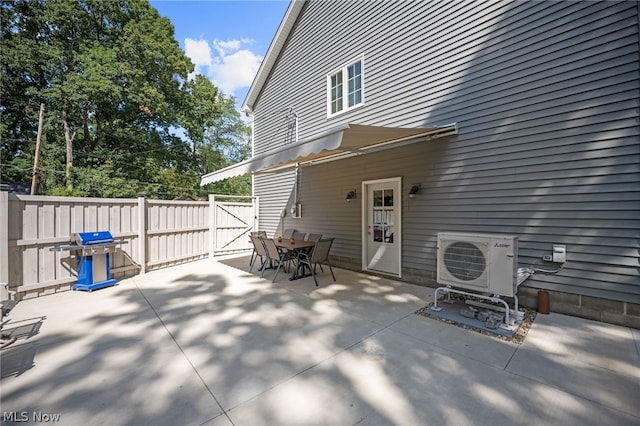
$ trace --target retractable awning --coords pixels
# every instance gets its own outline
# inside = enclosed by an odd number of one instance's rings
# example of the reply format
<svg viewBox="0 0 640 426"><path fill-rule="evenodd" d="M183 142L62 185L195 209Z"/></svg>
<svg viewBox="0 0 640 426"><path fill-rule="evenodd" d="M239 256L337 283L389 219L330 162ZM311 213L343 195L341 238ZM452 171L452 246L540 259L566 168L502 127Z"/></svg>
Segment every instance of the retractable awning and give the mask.
<svg viewBox="0 0 640 426"><path fill-rule="evenodd" d="M232 177L250 174L276 173L292 169L296 167L302 167L352 156L366 154L421 141L429 140L458 133L456 123L450 125L426 128L405 128L374 126L354 124L345 124L324 133L292 143L256 156L250 159L208 174L201 177L201 186Z"/></svg>

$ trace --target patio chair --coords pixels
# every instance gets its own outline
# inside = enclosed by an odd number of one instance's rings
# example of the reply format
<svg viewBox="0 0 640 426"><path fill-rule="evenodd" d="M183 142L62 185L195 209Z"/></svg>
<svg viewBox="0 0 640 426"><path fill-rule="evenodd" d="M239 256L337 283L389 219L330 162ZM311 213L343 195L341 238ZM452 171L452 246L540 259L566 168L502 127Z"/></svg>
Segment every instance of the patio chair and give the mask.
<svg viewBox="0 0 640 426"><path fill-rule="evenodd" d="M284 240L285 239L290 239L293 235L295 231L295 229L285 229L282 236Z"/></svg>
<svg viewBox="0 0 640 426"><path fill-rule="evenodd" d="M262 237L266 238L267 236L266 231L253 231L251 232L250 233L250 238L251 236L256 237ZM255 259L256 255L256 250L254 245L254 248L252 252L250 261L250 265L252 265Z"/></svg>
<svg viewBox="0 0 640 426"><path fill-rule="evenodd" d="M317 242L322 239L322 234L310 233L308 235L307 233L306 240L308 241Z"/></svg>
<svg viewBox="0 0 640 426"><path fill-rule="evenodd" d="M311 241L315 243L322 239L322 234L310 233L306 235L306 241ZM312 249L308 249L304 251L307 252L309 255L312 251ZM324 272L322 265L320 265L321 271Z"/></svg>
<svg viewBox="0 0 640 426"><path fill-rule="evenodd" d="M250 234L250 239L254 247L254 251L253 251L251 260L249 272L251 272L256 259L260 256L261 262L260 270L263 270L268 260L268 256L262 240L260 237L252 236Z"/></svg>
<svg viewBox="0 0 640 426"><path fill-rule="evenodd" d="M275 243L276 242L272 239L265 238L267 239L260 238L263 244L270 262L274 267L277 263L277 268L274 276L272 282L275 282L277 276L281 267L284 265L285 272L287 272L287 268L286 266L290 261L294 259L293 253L288 251L282 250L284 251L279 250ZM261 277L263 276L264 268L262 272Z"/></svg>
<svg viewBox="0 0 640 426"><path fill-rule="evenodd" d="M329 260L329 253L334 240L334 238L330 238L328 239L322 239L317 242L311 254L304 253L300 253L299 258L300 266L304 268L305 264L310 270L315 282L316 286L318 286L315 269L317 265L325 264L329 266L334 283L336 279Z"/></svg>
<svg viewBox="0 0 640 426"><path fill-rule="evenodd" d="M11 310L17 303L15 300L5 300L0 302L0 330L2 330L3 326L11 320L9 319L3 319ZM0 349L10 345L15 342L17 338L12 332L8 333L4 333L0 332Z"/></svg>
<svg viewBox="0 0 640 426"><path fill-rule="evenodd" d="M297 240L302 241L305 239L306 233L297 231L294 231L292 237L293 239Z"/></svg>

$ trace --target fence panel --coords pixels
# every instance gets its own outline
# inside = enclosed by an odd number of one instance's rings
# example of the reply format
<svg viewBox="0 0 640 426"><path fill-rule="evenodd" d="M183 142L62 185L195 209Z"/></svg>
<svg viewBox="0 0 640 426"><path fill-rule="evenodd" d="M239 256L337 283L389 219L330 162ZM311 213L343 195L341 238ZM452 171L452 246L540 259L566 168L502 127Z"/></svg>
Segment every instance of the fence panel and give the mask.
<svg viewBox="0 0 640 426"><path fill-rule="evenodd" d="M147 200L147 257L147 267L152 269L207 257L209 240L208 239L209 230L208 217L209 204L205 202L193 201L173 201Z"/></svg>
<svg viewBox="0 0 640 426"><path fill-rule="evenodd" d="M146 200L143 196L136 199L109 199L15 195L0 190L3 217L0 221L0 284L3 298L7 298L7 290L16 294L17 299L41 295L69 289L76 280L76 256L71 252L50 251L52 247L69 243L73 233L109 230L119 244L111 255L111 273L114 278L142 273L149 269L154 269L207 257L210 245L210 202Z"/></svg>
<svg viewBox="0 0 640 426"><path fill-rule="evenodd" d="M123 241L117 253L111 255L112 273L116 277L138 269L135 258L127 253L128 248L137 237L137 233L123 232L119 225L122 221L122 216L136 214L137 201L125 199L105 199L66 197L27 196L9 194L7 210L8 222L8 258L9 290L26 295L33 292L37 294L54 292L60 289L68 289L75 280L76 260L72 253L51 251L51 248L69 242L73 233L108 230L118 239Z"/></svg>

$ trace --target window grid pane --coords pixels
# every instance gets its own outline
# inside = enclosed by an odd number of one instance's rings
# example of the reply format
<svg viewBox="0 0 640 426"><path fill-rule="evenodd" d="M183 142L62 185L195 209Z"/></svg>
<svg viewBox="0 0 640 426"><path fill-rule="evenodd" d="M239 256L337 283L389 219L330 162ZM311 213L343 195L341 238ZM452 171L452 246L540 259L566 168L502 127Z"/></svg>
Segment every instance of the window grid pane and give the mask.
<svg viewBox="0 0 640 426"><path fill-rule="evenodd" d="M357 104L361 103L361 61L358 61L353 64L347 67L348 87L347 86L348 91L347 95L348 101L348 107L351 107Z"/></svg>
<svg viewBox="0 0 640 426"><path fill-rule="evenodd" d="M343 103L342 98L343 94L342 73L343 72L339 72L331 76L331 113L335 113L341 111L343 107Z"/></svg>
<svg viewBox="0 0 640 426"><path fill-rule="evenodd" d="M373 218L373 231L372 238L374 242L380 243L393 244L394 240L394 193L392 189L387 189L383 190L374 190L372 194L373 208L372 214Z"/></svg>
<svg viewBox="0 0 640 426"><path fill-rule="evenodd" d="M363 65L361 59L348 65L331 75L329 75L327 92L329 115L335 114L363 103L363 90L362 71Z"/></svg>

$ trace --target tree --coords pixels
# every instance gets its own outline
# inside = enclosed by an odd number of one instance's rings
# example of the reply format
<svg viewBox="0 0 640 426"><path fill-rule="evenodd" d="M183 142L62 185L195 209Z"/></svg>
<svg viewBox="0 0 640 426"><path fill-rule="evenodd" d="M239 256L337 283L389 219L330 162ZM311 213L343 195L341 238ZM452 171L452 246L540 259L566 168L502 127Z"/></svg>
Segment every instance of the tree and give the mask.
<svg viewBox="0 0 640 426"><path fill-rule="evenodd" d="M193 156L198 159L196 170L199 176L225 167L248 158L251 153L250 139L251 129L242 119L235 107L235 98L226 96L218 91L211 81L200 74L186 84L186 89L190 95L187 99L187 104L181 116L181 121L192 144ZM209 185L205 188L208 193L251 195L251 179L247 177L237 177Z"/></svg>
<svg viewBox="0 0 640 426"><path fill-rule="evenodd" d="M17 0L2 3L2 45L0 85L3 94L0 104L1 161L3 169L11 169L10 177L16 180L33 156L33 145L37 123L37 106L41 101L47 105L42 157L44 185L48 193L103 196L131 196L146 190L148 195L168 198L180 193L197 193L200 169L211 167L200 165L200 159L211 155L213 128L220 124L228 126L239 118L227 99L203 76L187 79L194 66L175 42L173 26L144 0L83 0ZM247 127L235 122L236 135L225 134L216 139L216 144L239 143L244 146L248 139ZM172 131L183 128L188 138L175 137Z"/></svg>
<svg viewBox="0 0 640 426"><path fill-rule="evenodd" d="M199 174L203 175L220 169L249 158L251 154L251 146L250 141L251 129L242 119L239 113L235 108L235 98L219 97L219 104L222 113L214 121L205 134L206 143L199 150L200 165ZM221 182L217 182L206 186L207 191L211 193L247 195L251 195L251 179L247 176L241 176L227 179Z"/></svg>

